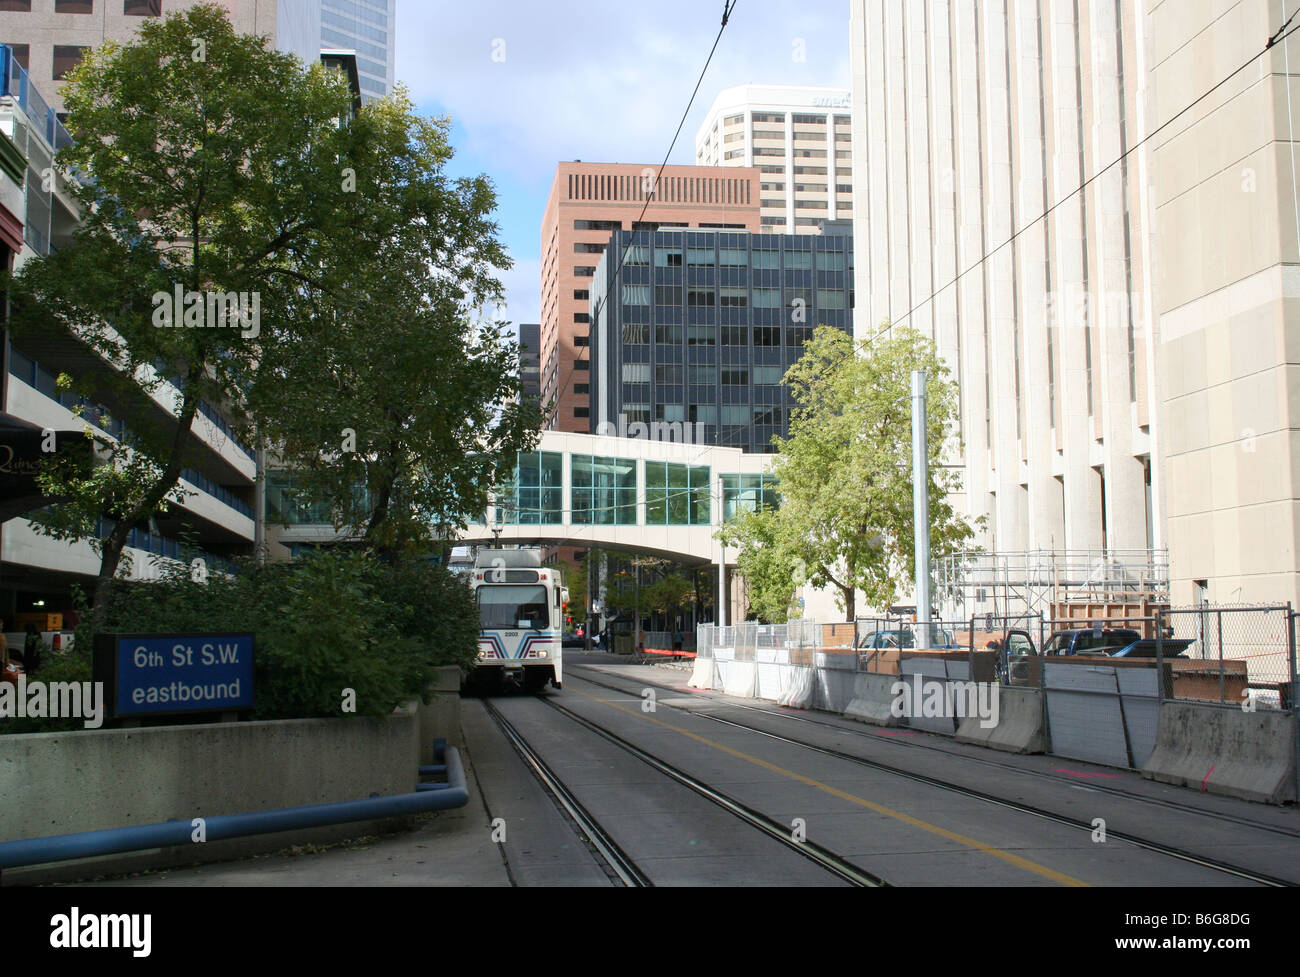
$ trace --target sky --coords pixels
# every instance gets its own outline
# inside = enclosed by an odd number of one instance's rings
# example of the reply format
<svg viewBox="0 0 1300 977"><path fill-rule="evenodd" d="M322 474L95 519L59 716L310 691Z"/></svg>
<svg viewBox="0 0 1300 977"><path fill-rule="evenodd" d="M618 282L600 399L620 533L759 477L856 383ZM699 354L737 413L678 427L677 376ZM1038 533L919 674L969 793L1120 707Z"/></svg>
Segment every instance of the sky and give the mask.
<svg viewBox="0 0 1300 977"><path fill-rule="evenodd" d="M514 323L540 320L540 225L557 163L568 160L659 164L663 160L720 25L724 0L587 0L581 3L568 0L397 0L396 79L408 89L419 115L450 115L455 156L448 168L451 176L487 174L497 189L500 237L515 264L501 275L507 295L505 318ZM693 164L695 134L717 93L728 86L753 83L850 87L848 36L849 0L738 0L668 162Z"/></svg>

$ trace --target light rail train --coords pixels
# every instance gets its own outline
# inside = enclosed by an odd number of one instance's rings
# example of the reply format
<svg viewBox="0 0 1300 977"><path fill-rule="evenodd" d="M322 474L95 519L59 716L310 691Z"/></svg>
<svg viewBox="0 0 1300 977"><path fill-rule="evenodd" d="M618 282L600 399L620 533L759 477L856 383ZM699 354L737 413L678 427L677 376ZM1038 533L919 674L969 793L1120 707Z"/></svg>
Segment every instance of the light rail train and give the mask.
<svg viewBox="0 0 1300 977"><path fill-rule="evenodd" d="M542 566L540 549L483 549L476 556L471 581L480 620L477 663L468 680L476 683L515 683L530 691L540 691L550 682L558 689L562 684L562 641L564 609L568 596L558 569Z"/></svg>

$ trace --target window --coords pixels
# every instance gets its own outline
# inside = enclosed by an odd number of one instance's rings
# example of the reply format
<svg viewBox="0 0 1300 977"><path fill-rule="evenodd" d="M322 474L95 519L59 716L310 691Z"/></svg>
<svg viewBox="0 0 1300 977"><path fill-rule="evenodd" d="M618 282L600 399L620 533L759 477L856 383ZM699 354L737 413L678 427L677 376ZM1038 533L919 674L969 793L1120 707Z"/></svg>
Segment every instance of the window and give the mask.
<svg viewBox="0 0 1300 977"><path fill-rule="evenodd" d="M20 12L31 13L31 0L0 0L0 12Z"/></svg>
<svg viewBox="0 0 1300 977"><path fill-rule="evenodd" d="M716 342L716 327L708 324L690 324L687 328L687 344L691 346L713 346Z"/></svg>
<svg viewBox="0 0 1300 977"><path fill-rule="evenodd" d="M55 13L82 14L89 14L93 12L93 0L55 0Z"/></svg>
<svg viewBox="0 0 1300 977"><path fill-rule="evenodd" d="M680 423L685 420L685 409L684 405L678 404L660 404L655 406L655 419L661 421L666 421Z"/></svg>
<svg viewBox="0 0 1300 977"><path fill-rule="evenodd" d="M574 385L574 392L577 394L589 394L589 383L578 383Z"/></svg>
<svg viewBox="0 0 1300 977"><path fill-rule="evenodd" d="M753 368L753 380L756 385L780 385L782 374L782 370L780 366L763 365L755 365Z"/></svg>
<svg viewBox="0 0 1300 977"><path fill-rule="evenodd" d="M516 585L502 584L478 587L476 593L479 608L480 626L485 629L504 630L549 628L550 610L547 601L546 587L538 585Z"/></svg>
<svg viewBox="0 0 1300 977"><path fill-rule="evenodd" d="M781 299L780 290L776 288L761 288L755 287L753 290L753 305L757 308L779 308L781 305Z"/></svg>
<svg viewBox="0 0 1300 977"><path fill-rule="evenodd" d="M753 268L758 269L779 269L780 265L780 256L778 251L765 251L755 250L753 253Z"/></svg>
<svg viewBox="0 0 1300 977"><path fill-rule="evenodd" d="M746 329L742 326L721 326L721 344L725 346L731 346L742 347L748 345L748 338Z"/></svg>
<svg viewBox="0 0 1300 977"><path fill-rule="evenodd" d="M682 264L682 253L680 249L657 248L655 252L655 263L656 267L680 267Z"/></svg>
<svg viewBox="0 0 1300 977"><path fill-rule="evenodd" d="M687 289L687 305L690 307L712 307L715 303L714 299L715 297L713 288L709 287L700 288L692 287Z"/></svg>
<svg viewBox="0 0 1300 977"><path fill-rule="evenodd" d="M682 327L680 324L660 323L656 323L655 328L655 342L661 344L676 345L680 345L682 341Z"/></svg>
<svg viewBox="0 0 1300 977"><path fill-rule="evenodd" d="M577 242L574 246L575 253L588 253L603 254L606 248L605 244L582 242Z"/></svg>
<svg viewBox="0 0 1300 977"><path fill-rule="evenodd" d="M711 248L687 248L687 264L692 265L713 265L715 260L714 250Z"/></svg>
<svg viewBox="0 0 1300 977"><path fill-rule="evenodd" d="M746 367L724 366L721 371L721 381L723 386L747 386L749 379L749 371Z"/></svg>
<svg viewBox="0 0 1300 977"><path fill-rule="evenodd" d="M515 471L497 493L498 504L497 521L509 524L559 524L562 520L562 452L518 452Z"/></svg>
<svg viewBox="0 0 1300 977"><path fill-rule="evenodd" d="M629 459L573 454L571 458L571 482L572 522L576 524L599 525L636 525L636 462Z"/></svg>
<svg viewBox="0 0 1300 977"><path fill-rule="evenodd" d="M574 230L589 230L608 231L621 229L621 221L615 220L592 220L574 219Z"/></svg>
<svg viewBox="0 0 1300 977"><path fill-rule="evenodd" d="M648 383L650 379L650 364L623 364L621 370L621 377L623 382L634 383Z"/></svg>
<svg viewBox="0 0 1300 977"><path fill-rule="evenodd" d="M647 461L645 465L646 491L646 524L651 525L708 525L710 516L710 467Z"/></svg>
<svg viewBox="0 0 1300 977"><path fill-rule="evenodd" d="M753 408L753 423L757 425L778 426L782 423L783 407L771 405L758 405Z"/></svg>
<svg viewBox="0 0 1300 977"><path fill-rule="evenodd" d="M845 252L831 251L819 253L817 261L818 269L822 271L841 271L845 270Z"/></svg>
<svg viewBox="0 0 1300 977"><path fill-rule="evenodd" d="M30 49L28 44L8 44L13 53L13 57L22 68L26 69L30 69L29 53ZM1 6L0 9L6 9Z"/></svg>
<svg viewBox="0 0 1300 977"><path fill-rule="evenodd" d="M646 306L650 305L651 285L623 285L621 289L622 301L624 305L633 305Z"/></svg>
<svg viewBox="0 0 1300 977"><path fill-rule="evenodd" d="M579 360L574 363L574 369L580 371L589 371L590 367L589 361L583 360Z"/></svg>
<svg viewBox="0 0 1300 977"><path fill-rule="evenodd" d="M589 346L589 336L574 336L574 346L580 348L584 348Z"/></svg>
<svg viewBox="0 0 1300 977"><path fill-rule="evenodd" d="M715 424L717 419L717 410L716 405L710 404L705 404L697 405L693 404L688 406L688 419L692 423Z"/></svg>
<svg viewBox="0 0 1300 977"><path fill-rule="evenodd" d="M582 312L578 313L574 313L574 322L580 324L589 323L589 313Z"/></svg>
<svg viewBox="0 0 1300 977"><path fill-rule="evenodd" d="M124 0L123 13L128 16L162 16L162 0Z"/></svg>
<svg viewBox="0 0 1300 977"><path fill-rule="evenodd" d="M740 511L756 511L760 508L775 508L779 501L776 491L776 476L769 474L723 474L721 478L723 485L723 511L724 521L729 521Z"/></svg>
<svg viewBox="0 0 1300 977"><path fill-rule="evenodd" d="M743 249L719 248L719 265L730 267L746 267L748 263L747 252Z"/></svg>
<svg viewBox="0 0 1300 977"><path fill-rule="evenodd" d="M846 296L844 290L817 289L817 307L823 310L846 309Z"/></svg>
<svg viewBox="0 0 1300 977"><path fill-rule="evenodd" d="M595 272L595 267L585 266L574 266L574 275L577 277L593 277Z"/></svg>
<svg viewBox="0 0 1300 977"><path fill-rule="evenodd" d="M589 290L585 289L575 289L573 293L574 300L580 300L584 301L589 300Z"/></svg>
<svg viewBox="0 0 1300 977"><path fill-rule="evenodd" d="M53 80L62 80L74 69L86 52L90 50L89 46L67 45L54 45L53 50Z"/></svg>
<svg viewBox="0 0 1300 977"><path fill-rule="evenodd" d="M627 248L624 263L630 265L645 265L649 264L649 247L646 245L632 245Z"/></svg>
<svg viewBox="0 0 1300 977"><path fill-rule="evenodd" d="M780 347L780 331L779 327L754 327L753 345L757 347Z"/></svg>
<svg viewBox="0 0 1300 977"><path fill-rule="evenodd" d="M742 405L724 405L722 408L722 424L736 426L748 424L750 417L750 408Z"/></svg>
<svg viewBox="0 0 1300 977"><path fill-rule="evenodd" d="M786 266L787 270L811 270L812 266L812 256L810 251L787 251L786 256Z"/></svg>
<svg viewBox="0 0 1300 977"><path fill-rule="evenodd" d="M783 216L765 216L760 219L763 226L784 226L786 223L786 218Z"/></svg>
<svg viewBox="0 0 1300 977"><path fill-rule="evenodd" d="M677 285L655 285L655 304L663 306L674 306L680 303L681 297L681 287Z"/></svg>
<svg viewBox="0 0 1300 977"><path fill-rule="evenodd" d="M683 377L683 367L679 364L657 364L655 367L655 379L656 383L664 385L681 385Z"/></svg>
<svg viewBox="0 0 1300 977"><path fill-rule="evenodd" d="M747 306L747 289L742 287L721 286L719 297L719 306L724 307L742 308Z"/></svg>
<svg viewBox="0 0 1300 977"><path fill-rule="evenodd" d="M713 365L690 365L688 368L688 383L693 384L714 385L716 382L716 367Z"/></svg>

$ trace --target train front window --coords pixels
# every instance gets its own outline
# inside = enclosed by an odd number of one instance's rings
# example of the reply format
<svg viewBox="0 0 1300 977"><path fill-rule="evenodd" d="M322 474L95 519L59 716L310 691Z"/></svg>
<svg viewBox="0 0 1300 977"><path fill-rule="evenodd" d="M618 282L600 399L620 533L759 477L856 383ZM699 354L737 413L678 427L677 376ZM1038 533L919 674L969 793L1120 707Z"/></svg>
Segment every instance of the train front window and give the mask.
<svg viewBox="0 0 1300 977"><path fill-rule="evenodd" d="M546 587L535 585L487 585L478 587L477 593L482 629L542 629L550 627Z"/></svg>

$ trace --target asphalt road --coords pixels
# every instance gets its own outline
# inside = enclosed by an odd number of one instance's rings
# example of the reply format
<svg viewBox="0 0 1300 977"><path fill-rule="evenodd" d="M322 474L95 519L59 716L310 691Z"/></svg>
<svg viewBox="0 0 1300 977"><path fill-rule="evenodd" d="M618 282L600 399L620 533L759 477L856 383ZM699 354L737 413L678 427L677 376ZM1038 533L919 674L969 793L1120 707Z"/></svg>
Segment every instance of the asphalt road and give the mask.
<svg viewBox="0 0 1300 977"><path fill-rule="evenodd" d="M264 857L126 879L144 885L434 885L607 886L618 883L604 858L541 784L490 714L489 703L515 728L616 847L655 885L845 885L842 879L799 849L816 846L896 886L1228 886L1256 884L1213 867L1140 847L1122 836L1175 846L1187 855L1300 881L1300 818L1295 810L1271 808L1152 783L1137 774L1046 757L1014 757L914 731L877 729L836 717L686 689L687 671L627 664L627 657L568 652L564 689L540 699L520 693L462 700L462 726L472 794L467 808L428 817L416 831L316 853ZM578 721L579 717L767 818L780 830L764 832L689 789ZM1007 805L1023 803L1043 813L1034 815Z"/></svg>

